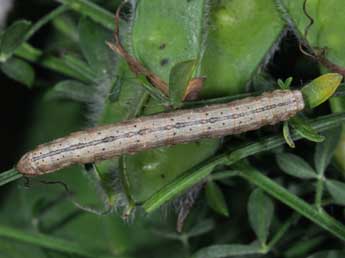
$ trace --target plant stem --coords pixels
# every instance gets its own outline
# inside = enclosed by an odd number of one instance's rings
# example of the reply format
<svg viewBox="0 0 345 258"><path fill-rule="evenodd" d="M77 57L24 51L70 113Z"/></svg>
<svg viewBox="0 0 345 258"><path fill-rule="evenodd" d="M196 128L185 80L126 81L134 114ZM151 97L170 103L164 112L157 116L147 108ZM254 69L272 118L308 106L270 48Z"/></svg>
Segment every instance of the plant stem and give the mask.
<svg viewBox="0 0 345 258"><path fill-rule="evenodd" d="M230 177L234 177L239 175L239 171L220 171L222 172L218 172L212 175L210 175L210 180L220 180L225 179Z"/></svg>
<svg viewBox="0 0 345 258"><path fill-rule="evenodd" d="M268 243L267 248L267 252L271 251L274 246L279 242L284 235L289 229L289 228L299 220L300 216L298 213L294 213L281 227L276 233L273 237L271 241Z"/></svg>
<svg viewBox="0 0 345 258"><path fill-rule="evenodd" d="M322 205L322 201L324 186L324 179L323 174L325 173L323 173L319 175L318 174L316 188L315 199L315 203L316 209L320 211L321 212L323 210Z"/></svg>
<svg viewBox="0 0 345 258"><path fill-rule="evenodd" d="M143 203L143 207L147 212L151 212L178 195L181 194L194 185L205 179L214 169L217 165L231 165L242 159L261 152L270 150L286 143L283 136L272 136L259 141L247 145L230 152L219 155L204 165L190 170L179 177L164 187L159 191L151 196L148 200ZM345 121L345 113L336 114L320 117L312 121L312 127L319 132L338 126ZM291 136L293 140L298 140L302 138L295 130L293 130Z"/></svg>
<svg viewBox="0 0 345 258"><path fill-rule="evenodd" d="M9 170L1 173L0 176L0 186L4 185L8 183L16 180L22 177L22 173L21 175L15 168L13 168Z"/></svg>
<svg viewBox="0 0 345 258"><path fill-rule="evenodd" d="M93 19L95 22L99 23L110 30L114 30L114 15L108 11L97 5L89 1L85 0L57 0L60 2L64 4L74 10Z"/></svg>
<svg viewBox="0 0 345 258"><path fill-rule="evenodd" d="M237 168L241 170L240 176L244 178L250 182L256 185L260 188L296 211L300 214L317 224L339 238L345 241L345 226L324 212L320 212L307 203L278 184L252 167L250 166L240 164Z"/></svg>
<svg viewBox="0 0 345 258"><path fill-rule="evenodd" d="M46 248L53 250L62 252L71 253L85 257L95 257L110 258L115 256L109 255L100 255L97 250L93 250L84 246L64 240L56 238L46 235L38 233L30 233L4 226L0 225L0 236L12 239L34 245Z"/></svg>

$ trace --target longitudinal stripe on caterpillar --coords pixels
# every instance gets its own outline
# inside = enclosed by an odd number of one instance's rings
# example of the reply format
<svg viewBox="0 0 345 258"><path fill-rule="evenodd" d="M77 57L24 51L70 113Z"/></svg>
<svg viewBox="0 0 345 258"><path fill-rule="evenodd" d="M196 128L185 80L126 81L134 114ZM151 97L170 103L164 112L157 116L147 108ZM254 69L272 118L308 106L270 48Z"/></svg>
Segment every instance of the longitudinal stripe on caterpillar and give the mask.
<svg viewBox="0 0 345 258"><path fill-rule="evenodd" d="M101 126L75 133L40 146L24 155L17 165L17 171L27 175L38 175L55 171L76 163L88 163L107 159L127 153L132 153L156 147L188 142L206 137L211 138L253 130L268 124L273 124L286 120L304 108L304 101L300 91L276 90L276 91L258 96L235 101L225 104L220 104L199 108L159 114L135 119L111 125Z"/></svg>

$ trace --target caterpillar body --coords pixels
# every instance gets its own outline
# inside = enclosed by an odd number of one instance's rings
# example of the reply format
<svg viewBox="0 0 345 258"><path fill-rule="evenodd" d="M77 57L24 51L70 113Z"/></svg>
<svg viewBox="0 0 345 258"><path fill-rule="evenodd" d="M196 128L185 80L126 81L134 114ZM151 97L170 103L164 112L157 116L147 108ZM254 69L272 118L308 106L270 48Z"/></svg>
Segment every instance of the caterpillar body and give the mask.
<svg viewBox="0 0 345 258"><path fill-rule="evenodd" d="M254 130L268 124L272 125L290 118L303 109L305 105L301 91L295 90L277 90L272 92L265 93L260 96L247 98L230 102L226 104L217 104L199 108L182 110L142 117L110 125L100 126L71 134L67 136L42 145L24 155L17 164L16 168L20 173L30 176L40 175L52 172L74 164L85 164L107 159L124 154L130 154L152 148L188 142L203 138L212 138Z"/></svg>

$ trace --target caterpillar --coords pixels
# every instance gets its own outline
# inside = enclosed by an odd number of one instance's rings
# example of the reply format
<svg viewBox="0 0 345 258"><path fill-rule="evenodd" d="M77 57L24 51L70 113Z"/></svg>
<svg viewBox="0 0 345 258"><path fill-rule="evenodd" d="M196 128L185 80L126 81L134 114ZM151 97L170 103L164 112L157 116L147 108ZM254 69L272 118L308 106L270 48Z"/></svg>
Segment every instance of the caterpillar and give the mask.
<svg viewBox="0 0 345 258"><path fill-rule="evenodd" d="M27 153L21 158L16 167L17 171L28 176L40 175L56 171L74 164L84 164L108 159L125 154L130 154L153 148L189 142L204 138L212 138L235 134L257 129L265 125L272 125L288 119L305 108L305 104L301 91L295 90L276 90L272 92L266 92L260 96L247 98L230 102L225 104L216 104L199 108L181 110L142 117L118 123L100 126L73 133L67 136L39 146Z"/></svg>

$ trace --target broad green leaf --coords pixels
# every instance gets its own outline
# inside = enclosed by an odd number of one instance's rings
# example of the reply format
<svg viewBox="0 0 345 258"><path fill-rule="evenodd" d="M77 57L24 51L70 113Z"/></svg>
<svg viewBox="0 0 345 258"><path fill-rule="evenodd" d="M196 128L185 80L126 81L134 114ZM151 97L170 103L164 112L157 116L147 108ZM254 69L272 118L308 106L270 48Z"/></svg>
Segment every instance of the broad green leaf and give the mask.
<svg viewBox="0 0 345 258"><path fill-rule="evenodd" d="M317 144L314 157L314 161L317 174L323 174L330 162L340 138L340 131L341 133L340 127L338 127L328 131L324 134L326 138L324 142Z"/></svg>
<svg viewBox="0 0 345 258"><path fill-rule="evenodd" d="M28 63L27 62L17 58L12 57L5 62L0 64L1 70L4 74L5 74L10 78L24 84L25 85L29 87L31 87L33 84L35 80L35 72L32 66Z"/></svg>
<svg viewBox="0 0 345 258"><path fill-rule="evenodd" d="M293 128L295 128L298 133L304 138L314 142L320 142L324 141L325 137L316 132L310 125L307 120L303 117L301 115L297 114L297 115L289 119L289 123L291 124Z"/></svg>
<svg viewBox="0 0 345 258"><path fill-rule="evenodd" d="M341 258L345 257L345 252L340 250L328 250L326 251L321 251L311 255L306 258Z"/></svg>
<svg viewBox="0 0 345 258"><path fill-rule="evenodd" d="M283 135L286 142L289 146L291 148L295 148L295 144L292 138L291 137L289 126L289 124L286 120L283 125Z"/></svg>
<svg viewBox="0 0 345 258"><path fill-rule="evenodd" d="M95 94L95 89L90 86L80 82L71 80L68 80L60 82L58 84L54 86L52 90L46 95L47 98L60 99L66 99L73 100L78 102L87 103L91 101L92 99L92 95Z"/></svg>
<svg viewBox="0 0 345 258"><path fill-rule="evenodd" d="M189 61L185 61L177 64L172 68L169 81L169 93L170 99L172 103L178 106L183 101L183 97L185 93L188 83L192 77L194 70L195 70L196 62L195 60L191 60Z"/></svg>
<svg viewBox="0 0 345 258"><path fill-rule="evenodd" d="M207 36L204 32L204 27L208 5L208 1L204 0L191 1L179 0L172 1L156 0L142 0L137 3L132 31L132 46L135 56L139 58L147 68L151 70L170 85L169 78L173 68L176 64L190 60L198 60L203 47L204 36Z"/></svg>
<svg viewBox="0 0 345 258"><path fill-rule="evenodd" d="M279 166L284 172L292 176L304 179L309 179L316 178L316 173L314 170L308 163L298 156L288 153L280 153L276 155L276 159Z"/></svg>
<svg viewBox="0 0 345 258"><path fill-rule="evenodd" d="M274 213L274 205L271 199L260 189L255 189L251 194L248 203L248 210L249 220L252 228L256 234L261 244L261 245L265 245L269 234L270 225L271 225Z"/></svg>
<svg viewBox="0 0 345 258"><path fill-rule="evenodd" d="M0 62L4 62L9 58L12 56L12 55L16 50L26 39L27 34L29 31L31 27L31 22L24 20L20 20L15 22L10 26L1 34L0 43Z"/></svg>
<svg viewBox="0 0 345 258"><path fill-rule="evenodd" d="M212 181L208 181L207 185L206 186L206 196L208 204L214 211L224 216L228 217L229 213L225 199L225 198L221 190L218 186L217 184Z"/></svg>
<svg viewBox="0 0 345 258"><path fill-rule="evenodd" d="M329 99L334 93L340 84L343 78L343 76L339 74L335 73L328 73L317 78L305 86L301 89L305 103L308 108L314 108L318 106Z"/></svg>
<svg viewBox="0 0 345 258"><path fill-rule="evenodd" d="M198 165L202 161L212 156L218 147L217 140L208 139L210 140L204 140L191 144L184 144L168 147L157 148L126 157L126 169L125 171L128 185L132 197L135 201L140 202L147 200L151 195L161 189L163 186L168 184L183 173L187 171L191 168Z"/></svg>
<svg viewBox="0 0 345 258"><path fill-rule="evenodd" d="M333 180L328 180L327 178L326 182L326 186L328 190L332 197L338 204L345 205L345 183L339 181Z"/></svg>
<svg viewBox="0 0 345 258"><path fill-rule="evenodd" d="M195 258L223 258L235 256L242 256L247 255L260 254L260 248L259 246L254 244L252 245L230 244L226 245L214 245L204 248L203 248L195 253L192 257Z"/></svg>
<svg viewBox="0 0 345 258"><path fill-rule="evenodd" d="M245 86L251 79L263 61L270 56L270 50L277 40L284 26L282 20L276 7L275 1L269 0L221 0L219 1L212 1L210 16L211 23L208 27L209 34L207 39L205 55L202 64L202 74L207 77L203 90L203 97L216 97L237 94L243 91Z"/></svg>

